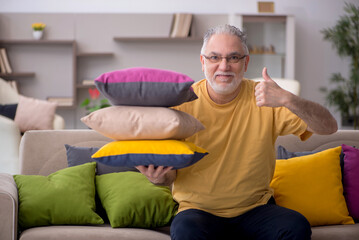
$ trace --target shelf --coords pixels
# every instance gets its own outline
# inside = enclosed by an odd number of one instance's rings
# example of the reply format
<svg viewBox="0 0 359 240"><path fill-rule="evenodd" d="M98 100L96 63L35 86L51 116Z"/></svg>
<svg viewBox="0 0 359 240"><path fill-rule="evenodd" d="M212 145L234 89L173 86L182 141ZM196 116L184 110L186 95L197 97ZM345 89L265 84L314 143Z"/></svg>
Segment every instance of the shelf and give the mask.
<svg viewBox="0 0 359 240"><path fill-rule="evenodd" d="M96 52L92 53L79 53L78 52L77 57L110 57L114 56L114 53L110 52Z"/></svg>
<svg viewBox="0 0 359 240"><path fill-rule="evenodd" d="M9 39L0 39L0 44L27 44L40 45L47 44L45 45L55 44L59 44L59 45L63 44L64 45L73 44L76 42L73 40L42 40L24 39L13 40Z"/></svg>
<svg viewBox="0 0 359 240"><path fill-rule="evenodd" d="M243 22L246 23L255 23L276 22L281 22L285 23L286 21L287 16L283 15L275 15L263 14L259 14L257 15L243 15Z"/></svg>
<svg viewBox="0 0 359 240"><path fill-rule="evenodd" d="M200 41L203 39L199 37L190 37L180 38L162 37L114 37L115 42L116 41L125 42L146 42L150 41L163 42L179 42L177 41L186 42Z"/></svg>
<svg viewBox="0 0 359 240"><path fill-rule="evenodd" d="M73 110L77 109L77 106L76 105L68 106L62 106L61 105L57 106L58 109L67 110Z"/></svg>
<svg viewBox="0 0 359 240"><path fill-rule="evenodd" d="M47 97L47 101L52 102L57 104L57 107L66 108L73 108L75 106L75 102L73 98L71 97Z"/></svg>
<svg viewBox="0 0 359 240"><path fill-rule="evenodd" d="M15 72L10 74L6 73L7 74L0 73L0 77L9 78L25 77L34 77L35 75L35 73L33 72Z"/></svg>

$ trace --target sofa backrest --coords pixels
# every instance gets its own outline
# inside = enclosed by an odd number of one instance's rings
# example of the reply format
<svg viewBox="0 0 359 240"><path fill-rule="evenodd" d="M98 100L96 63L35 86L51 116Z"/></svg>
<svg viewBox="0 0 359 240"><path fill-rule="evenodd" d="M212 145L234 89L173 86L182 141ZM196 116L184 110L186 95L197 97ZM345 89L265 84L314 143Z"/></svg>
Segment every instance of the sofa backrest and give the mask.
<svg viewBox="0 0 359 240"><path fill-rule="evenodd" d="M34 175L43 175L45 176L59 170L67 167L67 161L65 144L82 147L100 147L113 140L107 138L93 130L38 130L34 131L27 131L22 138L20 146L20 168L21 174ZM359 131L351 130L341 130L336 133L331 135L314 135L308 140L303 142L299 140L299 138L292 135L284 136L278 138L275 146L281 145L290 151L306 151L321 150L345 144L359 147Z"/></svg>
<svg viewBox="0 0 359 240"><path fill-rule="evenodd" d="M67 167L67 160L65 144L82 147L101 147L112 140L100 134L93 130L34 130L32 131L26 131L21 140L20 147L20 173L28 175L42 175L46 176L54 172Z"/></svg>
<svg viewBox="0 0 359 240"><path fill-rule="evenodd" d="M330 135L319 135L313 134L307 141L302 141L297 137L293 135L283 136L278 137L276 142L276 146L281 145L289 151L309 151L322 150L338 146L342 144L359 147L359 130L339 130L335 133Z"/></svg>

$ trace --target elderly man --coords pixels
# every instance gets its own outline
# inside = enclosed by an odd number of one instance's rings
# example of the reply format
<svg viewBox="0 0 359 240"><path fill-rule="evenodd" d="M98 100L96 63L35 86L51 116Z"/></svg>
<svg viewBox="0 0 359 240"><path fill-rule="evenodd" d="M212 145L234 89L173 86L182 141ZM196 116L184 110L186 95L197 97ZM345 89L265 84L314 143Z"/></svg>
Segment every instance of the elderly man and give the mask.
<svg viewBox="0 0 359 240"><path fill-rule="evenodd" d="M201 121L207 128L187 139L210 152L205 158L190 167L174 171L169 167L140 166L136 167L154 184L167 185L173 184L173 197L179 204L179 211L171 224L171 238L177 240L200 239L311 239L311 228L305 217L297 212L276 205L273 196L273 191L269 186L274 172L275 164L275 152L274 145L277 137L281 135L293 134L305 141L312 133L323 134L331 134L337 130L337 123L328 110L318 104L303 99L281 88L269 77L265 67L262 73L264 81L259 83L243 78L250 62L244 34L234 26L224 25L211 29L205 34L201 55L202 69L206 78L194 84L193 88L199 98L193 102L189 102L177 107L177 109L189 113Z"/></svg>

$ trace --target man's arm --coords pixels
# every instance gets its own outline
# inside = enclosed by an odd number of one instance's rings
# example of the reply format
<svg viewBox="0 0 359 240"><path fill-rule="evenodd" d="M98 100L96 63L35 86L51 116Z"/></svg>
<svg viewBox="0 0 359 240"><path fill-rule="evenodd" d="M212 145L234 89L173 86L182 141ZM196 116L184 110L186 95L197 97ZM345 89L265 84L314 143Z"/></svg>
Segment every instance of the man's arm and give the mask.
<svg viewBox="0 0 359 240"><path fill-rule="evenodd" d="M282 106L287 108L303 120L308 126L307 130L315 133L324 135L327 134L331 134L337 131L338 127L336 121L329 111L321 105L299 97L281 88L268 76L266 67L264 68L262 74L264 81L259 83L256 87L255 92L256 100L259 107L265 106L270 107L282 107Z"/></svg>
<svg viewBox="0 0 359 240"><path fill-rule="evenodd" d="M136 167L141 173L147 177L149 181L156 185L169 186L173 183L176 178L176 170L172 170L172 167L167 167L159 166L155 169L154 165L149 165L148 167L144 166L136 166Z"/></svg>

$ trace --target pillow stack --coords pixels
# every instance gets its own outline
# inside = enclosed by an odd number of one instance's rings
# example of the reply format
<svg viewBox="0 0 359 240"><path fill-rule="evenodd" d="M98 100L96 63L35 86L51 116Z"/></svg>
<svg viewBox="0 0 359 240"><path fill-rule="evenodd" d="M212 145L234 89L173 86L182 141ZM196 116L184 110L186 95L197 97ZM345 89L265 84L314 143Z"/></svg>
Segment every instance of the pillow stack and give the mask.
<svg viewBox="0 0 359 240"><path fill-rule="evenodd" d="M207 154L205 150L189 142L182 140L205 128L199 121L189 114L169 108L198 98L191 87L194 81L185 75L171 71L147 68L132 68L103 74L95 80L96 87L114 106L98 110L82 118L81 121L94 130L114 140L101 148L92 156L95 160L106 165L132 167L140 165L171 166L175 169L186 167L198 161Z"/></svg>

